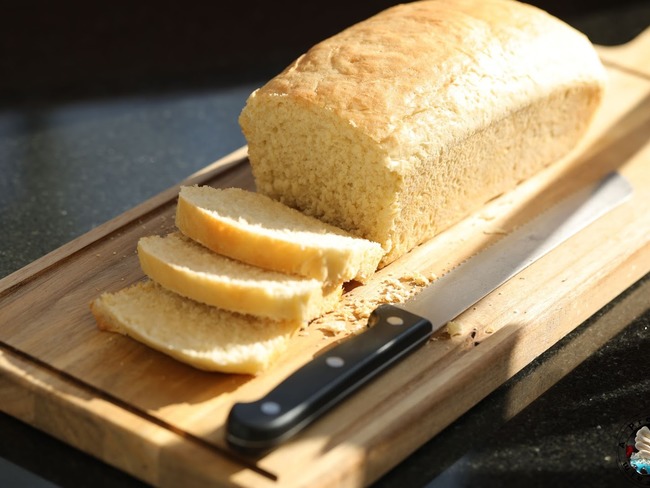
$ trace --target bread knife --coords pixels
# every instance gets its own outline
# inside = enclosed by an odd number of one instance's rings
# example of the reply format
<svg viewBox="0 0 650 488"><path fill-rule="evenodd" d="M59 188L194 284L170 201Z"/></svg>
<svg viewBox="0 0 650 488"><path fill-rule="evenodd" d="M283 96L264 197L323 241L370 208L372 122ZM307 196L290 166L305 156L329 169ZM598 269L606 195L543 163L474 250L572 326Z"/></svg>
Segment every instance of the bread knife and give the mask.
<svg viewBox="0 0 650 488"><path fill-rule="evenodd" d="M350 338L313 359L284 380L265 396L255 402L234 404L227 419L226 439L231 449L252 454L263 453L292 437L372 379L426 342L436 331L505 282L606 213L631 197L633 188L621 174L615 172L594 183L577 191L434 281L411 299L400 305L381 305L370 316L367 330Z"/></svg>

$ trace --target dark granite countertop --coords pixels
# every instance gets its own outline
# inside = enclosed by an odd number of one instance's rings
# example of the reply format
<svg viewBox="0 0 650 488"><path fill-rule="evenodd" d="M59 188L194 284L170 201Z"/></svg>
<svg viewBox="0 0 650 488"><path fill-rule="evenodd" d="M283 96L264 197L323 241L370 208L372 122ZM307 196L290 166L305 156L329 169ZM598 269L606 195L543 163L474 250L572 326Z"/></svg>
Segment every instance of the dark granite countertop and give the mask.
<svg viewBox="0 0 650 488"><path fill-rule="evenodd" d="M316 41L395 2L380 2L363 7L332 3L316 20L309 2L278 2L270 11L264 2L235 6L226 15L218 7L174 6L155 2L111 3L110 8L79 2L36 2L18 2L5 8L0 20L0 230L0 278L5 276L163 190L245 143L236 121L247 95ZM634 486L618 467L618 439L628 424L645 418L650 424L650 277L646 276L376 483L378 487L415 486ZM144 486L138 481L6 415L0 413L0 486L17 486ZM597 43L613 45L628 41L650 24L650 4L646 1L533 2L566 19ZM259 39L268 39L268 49L261 52ZM271 25L266 18L275 15L279 20ZM304 22L290 20L292 14Z"/></svg>

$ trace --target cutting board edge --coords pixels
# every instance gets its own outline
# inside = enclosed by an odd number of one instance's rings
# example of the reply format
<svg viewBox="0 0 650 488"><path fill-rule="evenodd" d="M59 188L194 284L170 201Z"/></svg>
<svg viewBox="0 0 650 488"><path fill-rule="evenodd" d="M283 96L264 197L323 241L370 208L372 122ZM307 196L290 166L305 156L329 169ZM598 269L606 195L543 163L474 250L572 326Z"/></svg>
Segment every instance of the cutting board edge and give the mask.
<svg viewBox="0 0 650 488"><path fill-rule="evenodd" d="M43 366L25 354L14 351L0 343L0 396L11 401L0 403L0 411L29 425L86 454L153 486L175 486L173 479L182 478L184 485L189 487L220 486L233 486L229 483L224 484L224 473L230 478L236 478L242 486L273 486L277 476L231 454L181 434L100 395L92 388L73 378L67 378ZM193 463L186 462L189 457Z"/></svg>

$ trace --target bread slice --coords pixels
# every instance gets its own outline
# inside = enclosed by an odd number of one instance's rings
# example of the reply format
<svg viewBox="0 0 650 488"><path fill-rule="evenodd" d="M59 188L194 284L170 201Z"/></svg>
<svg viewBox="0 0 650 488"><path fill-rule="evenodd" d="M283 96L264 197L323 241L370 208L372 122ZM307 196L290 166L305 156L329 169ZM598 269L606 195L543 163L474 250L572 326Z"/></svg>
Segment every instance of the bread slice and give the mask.
<svg viewBox="0 0 650 488"><path fill-rule="evenodd" d="M384 265L478 209L481 205L569 153L581 139L601 101L606 73L591 43L583 34L536 7L512 0L435 0L405 3L386 10L319 43L249 97L239 119L246 140L257 191L361 237L380 243L385 250Z"/></svg>
<svg viewBox="0 0 650 488"><path fill-rule="evenodd" d="M142 270L153 280L170 290L197 301L231 311L267 317L277 320L294 320L307 322L335 308L342 294L342 286L332 286L324 292L323 283L317 280L267 270L240 262L215 253L179 232L175 232L164 237L152 236L141 238L138 243L138 255Z"/></svg>
<svg viewBox="0 0 650 488"><path fill-rule="evenodd" d="M218 189L207 186L185 186L180 189L176 217L176 225L182 233L217 253L249 264L271 270L313 278L332 285L354 280L364 282L375 272L383 254L381 245L355 236L311 217L260 194L236 188Z"/></svg>
<svg viewBox="0 0 650 488"><path fill-rule="evenodd" d="M300 327L300 321L277 321L228 312L190 300L170 291L151 281L138 283L115 293L104 293L91 303L91 309L100 329L125 334L180 361L203 370L231 373L256 374L268 368L285 349L290 338Z"/></svg>

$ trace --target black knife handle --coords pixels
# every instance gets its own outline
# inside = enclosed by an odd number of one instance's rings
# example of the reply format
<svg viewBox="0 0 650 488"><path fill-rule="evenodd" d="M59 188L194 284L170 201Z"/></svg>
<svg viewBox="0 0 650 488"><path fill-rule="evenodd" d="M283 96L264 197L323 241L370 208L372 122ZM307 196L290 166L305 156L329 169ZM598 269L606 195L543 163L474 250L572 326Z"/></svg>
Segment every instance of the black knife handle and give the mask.
<svg viewBox="0 0 650 488"><path fill-rule="evenodd" d="M315 358L283 381L262 399L249 403L238 403L233 406L228 417L226 436L228 443L235 449L251 453L266 451L295 434L387 368L425 342L432 335L432 325L428 320L391 305L381 305L371 315L368 330L349 339Z"/></svg>

